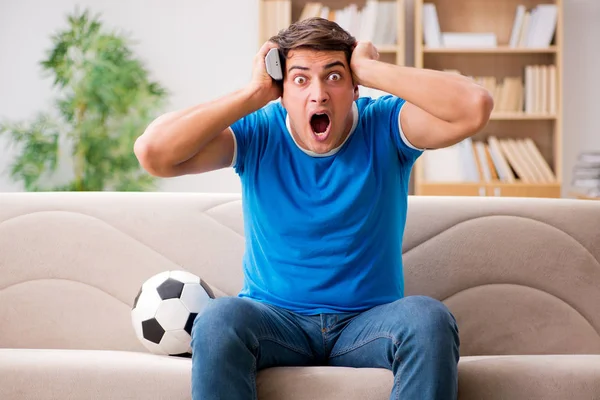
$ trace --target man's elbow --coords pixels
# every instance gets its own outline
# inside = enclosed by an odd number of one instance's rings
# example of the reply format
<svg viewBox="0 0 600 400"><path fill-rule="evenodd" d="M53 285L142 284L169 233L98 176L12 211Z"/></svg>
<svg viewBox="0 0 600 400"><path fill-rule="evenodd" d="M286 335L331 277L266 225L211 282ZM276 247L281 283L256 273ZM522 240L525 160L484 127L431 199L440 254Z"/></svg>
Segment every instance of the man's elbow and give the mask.
<svg viewBox="0 0 600 400"><path fill-rule="evenodd" d="M480 87L475 90L472 96L470 109L473 111L470 114L468 126L468 136L471 136L482 130L487 125L494 106L494 101L492 96L489 91L482 87Z"/></svg>
<svg viewBox="0 0 600 400"><path fill-rule="evenodd" d="M152 143L143 135L136 139L133 149L135 155L143 169L153 176L158 177L170 177L171 174L165 163L161 161L161 156L156 150L156 145Z"/></svg>

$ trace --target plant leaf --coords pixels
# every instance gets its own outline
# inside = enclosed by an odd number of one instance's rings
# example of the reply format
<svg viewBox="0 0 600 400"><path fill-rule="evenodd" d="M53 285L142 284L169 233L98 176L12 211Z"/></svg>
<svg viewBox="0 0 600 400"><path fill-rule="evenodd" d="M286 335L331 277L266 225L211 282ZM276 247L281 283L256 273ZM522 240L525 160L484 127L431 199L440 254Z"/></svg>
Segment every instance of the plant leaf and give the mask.
<svg viewBox="0 0 600 400"><path fill-rule="evenodd" d="M0 125L0 134L8 134L11 143L20 150L11 167L11 178L24 183L26 190L150 190L155 187L155 179L142 170L133 151L134 142L164 105L169 94L161 84L150 79L149 72L132 50L132 41L125 35L106 29L98 14L93 14L87 9L80 11L77 6L75 11L67 15L65 28L51 34L52 46L40 64L43 73L51 77L58 95L54 102L54 112L60 116L55 122L47 116L41 114L31 122L14 122ZM56 184L49 178L58 168L59 143L68 142L73 146L70 152L73 158L74 178L71 182Z"/></svg>

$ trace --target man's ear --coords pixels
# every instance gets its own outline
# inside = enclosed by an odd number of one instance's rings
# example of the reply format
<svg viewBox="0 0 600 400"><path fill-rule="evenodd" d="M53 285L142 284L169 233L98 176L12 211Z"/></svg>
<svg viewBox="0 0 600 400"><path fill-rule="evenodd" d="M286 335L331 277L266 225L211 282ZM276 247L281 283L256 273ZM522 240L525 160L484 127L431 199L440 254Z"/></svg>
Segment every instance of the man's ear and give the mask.
<svg viewBox="0 0 600 400"><path fill-rule="evenodd" d="M359 98L360 94L359 91L359 87L360 86L356 85L354 87L354 99L355 101Z"/></svg>

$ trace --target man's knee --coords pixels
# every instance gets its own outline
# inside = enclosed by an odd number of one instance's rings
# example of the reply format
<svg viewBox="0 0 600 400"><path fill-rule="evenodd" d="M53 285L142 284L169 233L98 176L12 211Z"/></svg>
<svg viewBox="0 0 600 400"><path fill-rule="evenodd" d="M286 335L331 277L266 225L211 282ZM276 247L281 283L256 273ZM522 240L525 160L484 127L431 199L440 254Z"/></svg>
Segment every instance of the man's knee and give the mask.
<svg viewBox="0 0 600 400"><path fill-rule="evenodd" d="M411 328L413 335L423 336L432 338L439 337L447 337L455 340L458 329L455 318L445 304L438 300L427 296L410 296L398 301L399 307L405 307L408 314L412 317L410 323Z"/></svg>
<svg viewBox="0 0 600 400"><path fill-rule="evenodd" d="M218 346L220 342L229 341L232 335L239 337L244 329L248 329L252 324L259 320L257 307L250 300L236 297L219 297L221 298L212 299L201 314L197 316L194 322L192 330L192 347L200 347L204 345Z"/></svg>

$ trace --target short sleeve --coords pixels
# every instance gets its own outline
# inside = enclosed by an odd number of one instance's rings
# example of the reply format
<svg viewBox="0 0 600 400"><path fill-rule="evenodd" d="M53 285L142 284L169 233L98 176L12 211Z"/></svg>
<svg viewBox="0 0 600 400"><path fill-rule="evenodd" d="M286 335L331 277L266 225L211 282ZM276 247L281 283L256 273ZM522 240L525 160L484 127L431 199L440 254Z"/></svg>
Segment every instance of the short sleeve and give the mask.
<svg viewBox="0 0 600 400"><path fill-rule="evenodd" d="M234 141L234 153L231 165L239 176L244 173L245 167L248 158L252 157L253 147L253 142L258 137L260 137L260 131L265 127L265 120L264 111L261 109L245 116L238 120L230 126Z"/></svg>
<svg viewBox="0 0 600 400"><path fill-rule="evenodd" d="M411 144L404 134L400 121L400 115L406 103L404 99L391 95L386 95L376 99L374 104L378 117L389 122L391 129L389 130L392 142L396 148L400 157L408 161L414 161L423 153L424 149L421 149Z"/></svg>

